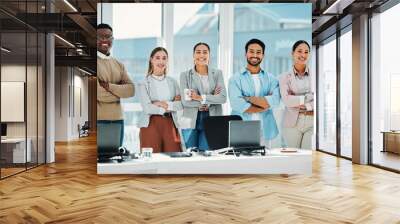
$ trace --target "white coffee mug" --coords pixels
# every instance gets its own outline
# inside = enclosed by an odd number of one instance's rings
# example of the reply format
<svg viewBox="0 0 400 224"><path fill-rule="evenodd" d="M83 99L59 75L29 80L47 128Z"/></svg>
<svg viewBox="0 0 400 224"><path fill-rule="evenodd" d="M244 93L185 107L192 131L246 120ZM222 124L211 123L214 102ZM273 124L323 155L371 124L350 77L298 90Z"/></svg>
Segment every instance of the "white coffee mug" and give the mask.
<svg viewBox="0 0 400 224"><path fill-rule="evenodd" d="M191 91L193 90L189 89L184 89L184 99L187 101L191 101L192 100L191 95Z"/></svg>

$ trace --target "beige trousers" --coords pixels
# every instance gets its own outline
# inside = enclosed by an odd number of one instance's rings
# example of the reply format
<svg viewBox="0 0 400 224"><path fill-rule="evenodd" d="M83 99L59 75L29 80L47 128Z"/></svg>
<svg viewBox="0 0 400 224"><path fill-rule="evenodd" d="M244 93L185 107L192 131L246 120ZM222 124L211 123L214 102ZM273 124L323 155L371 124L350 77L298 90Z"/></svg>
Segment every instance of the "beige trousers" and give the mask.
<svg viewBox="0 0 400 224"><path fill-rule="evenodd" d="M313 130L314 121L314 117L309 115L299 114L296 124L294 127L284 127L282 132L284 140L286 143L287 147L299 148L306 149L311 149Z"/></svg>

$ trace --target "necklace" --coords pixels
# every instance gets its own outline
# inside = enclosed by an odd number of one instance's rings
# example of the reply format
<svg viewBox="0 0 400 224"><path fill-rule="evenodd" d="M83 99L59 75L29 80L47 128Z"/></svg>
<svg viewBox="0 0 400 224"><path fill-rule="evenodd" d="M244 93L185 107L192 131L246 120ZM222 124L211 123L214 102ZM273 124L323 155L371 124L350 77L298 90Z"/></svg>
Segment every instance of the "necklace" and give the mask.
<svg viewBox="0 0 400 224"><path fill-rule="evenodd" d="M166 76L165 75L157 76L153 74L152 73L151 77L156 80L159 81L160 81L164 80Z"/></svg>

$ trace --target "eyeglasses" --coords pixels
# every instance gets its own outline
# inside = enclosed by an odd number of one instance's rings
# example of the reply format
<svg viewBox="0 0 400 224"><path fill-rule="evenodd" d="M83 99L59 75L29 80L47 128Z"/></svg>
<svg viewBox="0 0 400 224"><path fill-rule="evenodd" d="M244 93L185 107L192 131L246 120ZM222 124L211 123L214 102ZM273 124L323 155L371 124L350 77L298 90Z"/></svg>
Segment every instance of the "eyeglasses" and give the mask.
<svg viewBox="0 0 400 224"><path fill-rule="evenodd" d="M113 38L113 36L112 35L108 36L109 35L103 36L97 35L97 40L112 40Z"/></svg>

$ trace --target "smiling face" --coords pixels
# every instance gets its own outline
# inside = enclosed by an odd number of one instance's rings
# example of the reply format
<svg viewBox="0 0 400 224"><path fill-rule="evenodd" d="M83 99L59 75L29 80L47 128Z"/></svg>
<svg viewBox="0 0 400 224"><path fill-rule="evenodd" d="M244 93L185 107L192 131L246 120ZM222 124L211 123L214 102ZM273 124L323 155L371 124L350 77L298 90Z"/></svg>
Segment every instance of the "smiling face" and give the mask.
<svg viewBox="0 0 400 224"><path fill-rule="evenodd" d="M207 46L201 44L195 48L194 55L194 61L195 65L200 66L207 66L209 62L209 58L210 54L209 50Z"/></svg>
<svg viewBox="0 0 400 224"><path fill-rule="evenodd" d="M252 66L259 66L262 61L264 56L263 51L261 46L255 43L249 45L246 54L246 56L248 64Z"/></svg>
<svg viewBox="0 0 400 224"><path fill-rule="evenodd" d="M111 30L106 28L102 28L104 29L97 29L97 49L104 54L108 55L112 46L113 40L113 35Z"/></svg>
<svg viewBox="0 0 400 224"><path fill-rule="evenodd" d="M161 50L157 52L151 58L151 64L154 76L155 75L162 75L166 73L166 71L168 63L168 58L167 53Z"/></svg>
<svg viewBox="0 0 400 224"><path fill-rule="evenodd" d="M292 52L293 60L294 60L294 64L305 65L307 64L309 57L309 49L308 47L304 42L296 47L295 51Z"/></svg>

